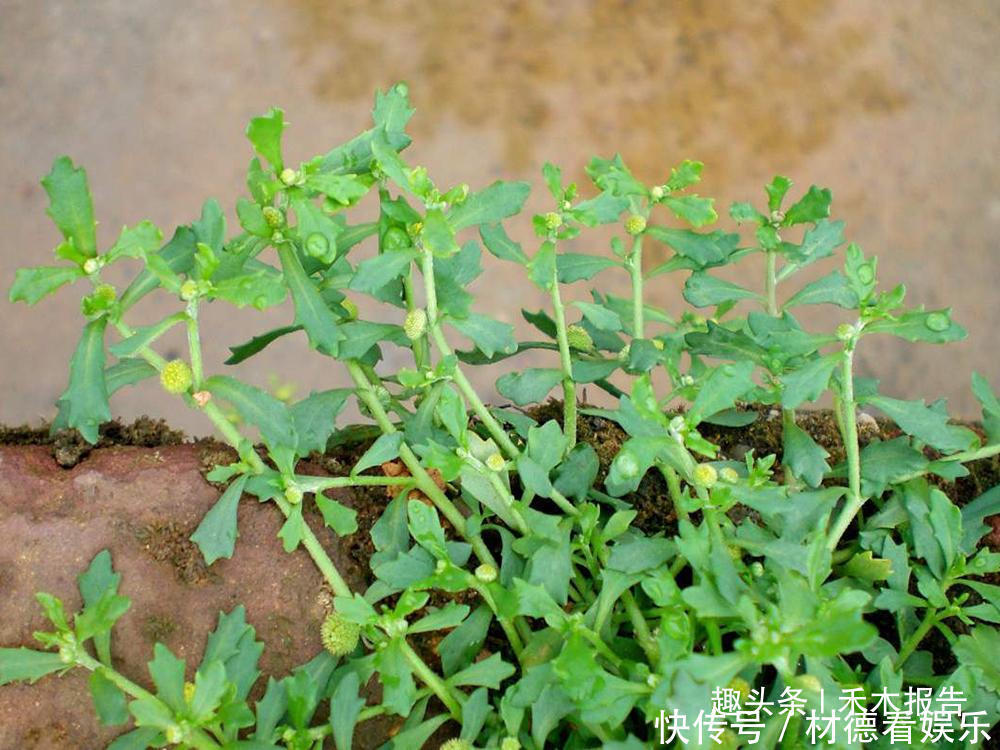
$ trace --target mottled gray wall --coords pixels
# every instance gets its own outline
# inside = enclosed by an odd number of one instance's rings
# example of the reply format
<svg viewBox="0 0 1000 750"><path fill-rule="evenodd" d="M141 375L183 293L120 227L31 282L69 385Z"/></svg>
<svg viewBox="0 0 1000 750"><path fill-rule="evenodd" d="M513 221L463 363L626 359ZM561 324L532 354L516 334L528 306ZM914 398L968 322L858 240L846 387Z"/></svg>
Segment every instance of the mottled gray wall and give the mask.
<svg viewBox="0 0 1000 750"><path fill-rule="evenodd" d="M707 163L702 192L728 201L754 197L774 172L790 175L801 189L814 181L834 189L834 215L847 220L849 236L879 256L884 282L906 282L913 303L954 306L955 317L969 328L970 340L944 349L868 339L859 359L864 374L878 374L891 395L948 397L955 413L975 414L967 382L973 368L1000 382L995 333L1000 321L997 231L1000 227L1000 76L996 48L1000 32L1000 5L991 0L858 2L506 2L262 2L247 0L200 2L0 0L0 284L6 291L18 265L47 263L58 236L44 214L45 198L38 182L56 154L67 153L89 170L103 241L111 241L122 224L149 218L166 230L193 219L207 194L233 206L250 152L242 134L247 118L277 103L291 120L286 149L292 161L309 156L365 127L373 89L405 78L417 107L411 160L429 165L441 181L482 185L496 177L537 179L541 163L549 158L579 177L589 156L620 150L639 175L653 181L683 157ZM80 288L28 308L0 302L0 422L51 417L80 325L78 306ZM275 374L299 384L299 391L343 381L337 368L293 340L277 344L240 374L263 385ZM291 317L287 309L239 315L208 309L208 368L219 369L227 346ZM519 308L546 304L528 285L493 264L480 287L483 308L516 321ZM149 411L197 433L206 427L149 384L116 396L114 409L125 416ZM678 280L663 279L652 288L658 303L679 310ZM165 300L140 311L149 322L172 304ZM546 210L540 191L530 207Z"/></svg>

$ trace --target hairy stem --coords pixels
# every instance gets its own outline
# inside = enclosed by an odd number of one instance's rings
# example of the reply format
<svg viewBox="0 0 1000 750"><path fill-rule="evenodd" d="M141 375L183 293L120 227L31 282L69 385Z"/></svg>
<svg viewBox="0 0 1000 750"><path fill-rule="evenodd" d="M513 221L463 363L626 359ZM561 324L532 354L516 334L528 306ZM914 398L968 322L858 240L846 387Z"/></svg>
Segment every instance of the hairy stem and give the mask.
<svg viewBox="0 0 1000 750"><path fill-rule="evenodd" d="M577 438L577 418L576 385L573 377L571 353L568 339L564 308L559 290L558 273L553 271L550 293L554 312L562 373L564 429L567 445L566 450L567 454L575 445Z"/></svg>
<svg viewBox="0 0 1000 750"><path fill-rule="evenodd" d="M853 360L854 348L851 344L844 348L841 374L842 438L844 443L848 468L848 494L846 502L829 535L826 546L830 551L835 550L842 536L864 503L860 488L860 452L858 437L853 382Z"/></svg>
<svg viewBox="0 0 1000 750"><path fill-rule="evenodd" d="M460 702L445 683L424 661L412 648L405 639L400 639L400 648L409 665L420 680L437 695L455 720L461 722L462 711Z"/></svg>
<svg viewBox="0 0 1000 750"><path fill-rule="evenodd" d="M633 321L633 337L639 339L644 338L644 315L643 292L642 259L642 235L637 235L633 240L632 248L627 257L627 264L631 279L632 287Z"/></svg>

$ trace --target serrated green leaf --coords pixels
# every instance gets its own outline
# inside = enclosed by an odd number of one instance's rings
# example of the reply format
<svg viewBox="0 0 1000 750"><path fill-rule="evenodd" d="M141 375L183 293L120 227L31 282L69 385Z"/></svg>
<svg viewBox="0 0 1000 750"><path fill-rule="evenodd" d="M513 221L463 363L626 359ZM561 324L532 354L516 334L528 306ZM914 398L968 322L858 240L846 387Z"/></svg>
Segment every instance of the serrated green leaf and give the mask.
<svg viewBox="0 0 1000 750"><path fill-rule="evenodd" d="M781 404L785 408L793 409L808 401L816 401L826 390L833 372L841 360L841 354L836 354L813 359L803 366L796 370L782 374L779 379L782 384Z"/></svg>
<svg viewBox="0 0 1000 750"><path fill-rule="evenodd" d="M984 519L991 516L1000 514L1000 486L989 489L961 508L963 534L962 550L968 555L973 553L979 541L987 534L994 530L992 526L983 523Z"/></svg>
<svg viewBox="0 0 1000 750"><path fill-rule="evenodd" d="M696 307L704 307L718 305L745 299L763 299L760 295L731 282L720 279L698 270L690 276L685 284L683 295L686 300Z"/></svg>
<svg viewBox="0 0 1000 750"><path fill-rule="evenodd" d="M70 259L96 257L96 232L92 201L87 181L86 172L81 168L76 168L69 157L63 156L55 160L50 171L41 182L49 198L48 214L71 247L71 254L77 256Z"/></svg>
<svg viewBox="0 0 1000 750"><path fill-rule="evenodd" d="M887 415L905 432L945 453L951 453L965 450L971 447L977 440L976 434L966 428L949 424L949 418L946 414L924 405L923 401L907 401L878 395L865 398L862 402L877 408Z"/></svg>
<svg viewBox="0 0 1000 750"><path fill-rule="evenodd" d="M204 382L203 387L214 396L228 401L237 411L244 421L257 427L260 431L262 439L273 449L283 446L294 446L297 442L297 437L292 419L286 406L265 391L226 376L213 376Z"/></svg>
<svg viewBox="0 0 1000 750"><path fill-rule="evenodd" d="M421 232L421 238L424 244L436 257L445 258L452 256L460 250L455 237L455 230L439 209L429 209L425 215Z"/></svg>
<svg viewBox="0 0 1000 750"><path fill-rule="evenodd" d="M185 669L185 661L176 657L163 643L155 643L154 648L154 659L148 663L149 672L157 691L157 696L174 711L181 712L187 708L183 690Z"/></svg>
<svg viewBox="0 0 1000 750"><path fill-rule="evenodd" d="M598 188L619 197L640 196L646 194L646 188L639 181L634 178L624 162L620 154L616 154L611 160L593 157L586 167L586 172Z"/></svg>
<svg viewBox="0 0 1000 750"><path fill-rule="evenodd" d="M557 272L557 258L554 242L547 241L542 243L539 249L529 262L527 266L530 280L545 291L550 290L555 280L554 277Z"/></svg>
<svg viewBox="0 0 1000 750"><path fill-rule="evenodd" d="M874 321L866 326L864 333L887 333L914 342L944 343L962 340L967 337L967 331L952 320L950 307L931 311L915 310L906 312L894 319L883 319Z"/></svg>
<svg viewBox="0 0 1000 750"><path fill-rule="evenodd" d="M306 186L323 194L336 203L342 206L351 206L367 194L371 187L370 178L362 178L355 174L335 174L322 172L309 175L306 180Z"/></svg>
<svg viewBox="0 0 1000 750"><path fill-rule="evenodd" d="M737 251L740 240L739 235L735 233L728 234L718 230L708 233L700 233L689 230L675 229L653 225L646 228L646 234L667 245L679 255L691 261L697 269L703 269L724 264ZM654 269L647 275L651 277L657 275L659 269Z"/></svg>
<svg viewBox="0 0 1000 750"><path fill-rule="evenodd" d="M549 392L561 382L562 374L560 370L541 368L528 368L520 372L513 372L505 374L498 379L496 384L498 392L520 406L535 403L541 403Z"/></svg>
<svg viewBox="0 0 1000 750"><path fill-rule="evenodd" d="M64 285L84 276L83 270L76 266L42 266L38 267L18 269L15 276L15 281L10 290L8 298L10 302L24 301L31 306L56 291Z"/></svg>
<svg viewBox="0 0 1000 750"><path fill-rule="evenodd" d="M261 206L254 202L244 198L238 198L236 206L237 215L241 227L249 233L258 237L269 238L272 236L273 230L266 220L263 213Z"/></svg>
<svg viewBox="0 0 1000 750"><path fill-rule="evenodd" d="M703 165L702 161L684 160L676 167L672 168L670 177L665 184L666 188L671 191L680 190L695 184L700 181Z"/></svg>
<svg viewBox="0 0 1000 750"><path fill-rule="evenodd" d="M331 263L337 258L338 244L338 237L343 227L335 221L312 201L304 199L294 199L290 204L296 215L298 235L304 250L309 256L327 264Z"/></svg>
<svg viewBox="0 0 1000 750"><path fill-rule="evenodd" d="M121 257L142 258L158 249L162 241L162 233L152 222L145 220L133 227L123 227L118 239L107 253L107 262L113 262Z"/></svg>
<svg viewBox="0 0 1000 750"><path fill-rule="evenodd" d="M39 651L23 648L0 648L0 686L19 681L26 681L32 684L42 677L67 667L60 657L58 653Z"/></svg>
<svg viewBox="0 0 1000 750"><path fill-rule="evenodd" d="M769 220L748 202L735 202L731 204L729 211L730 217L739 223L751 222L762 224Z"/></svg>
<svg viewBox="0 0 1000 750"><path fill-rule="evenodd" d="M564 284L573 283L577 281L591 279L600 272L606 269L614 267L621 267L620 263L610 258L580 253L561 253L556 256L557 273L559 282Z"/></svg>
<svg viewBox="0 0 1000 750"><path fill-rule="evenodd" d="M792 181L786 177L778 175L773 178L771 182L765 186L765 190L768 196L768 208L771 212L779 210L784 197L792 185Z"/></svg>
<svg viewBox="0 0 1000 750"><path fill-rule="evenodd" d="M801 223L816 222L829 216L832 195L830 189L822 189L812 184L804 196L787 210L782 224L788 226Z"/></svg>
<svg viewBox="0 0 1000 750"><path fill-rule="evenodd" d="M485 189L471 194L460 204L451 209L447 217L448 222L455 232L467 227L494 223L519 213L530 191L530 185L526 182L510 182L496 181Z"/></svg>
<svg viewBox="0 0 1000 750"><path fill-rule="evenodd" d="M321 494L315 494L315 502L323 517L325 525L332 529L340 536L344 536L354 533L358 528L356 511L345 506L340 503Z"/></svg>
<svg viewBox="0 0 1000 750"><path fill-rule="evenodd" d="M288 408L298 440L296 451L299 455L307 455L314 451L323 452L326 448L327 441L336 428L335 419L343 408L347 399L352 393L351 389L333 389L319 392L312 392L308 397L297 402Z"/></svg>
<svg viewBox="0 0 1000 750"><path fill-rule="evenodd" d="M713 205L715 200L711 198L703 198L696 195L686 195L678 197L668 196L661 201L679 218L695 227L702 227L715 221L718 217Z"/></svg>
<svg viewBox="0 0 1000 750"><path fill-rule="evenodd" d="M361 262L358 266L350 284L351 289L371 294L383 288L389 283L405 274L413 260L418 257L417 251L412 249L406 249L386 252Z"/></svg>
<svg viewBox="0 0 1000 750"><path fill-rule="evenodd" d="M858 307L859 301L856 294L840 271L835 270L829 274L805 286L785 303L784 308L787 309L799 305L826 304L833 304L846 309L854 309Z"/></svg>
<svg viewBox="0 0 1000 750"><path fill-rule="evenodd" d="M113 572L110 553L106 548L95 555L86 571L77 577L78 585L85 606L96 606L101 597L107 592L116 593L121 579L121 574ZM110 632L100 633L94 637L95 646L98 657L102 663L110 666L111 661L110 648Z"/></svg>
<svg viewBox="0 0 1000 750"><path fill-rule="evenodd" d="M362 471L392 460L398 457L404 434L398 432L382 434L361 457L351 471L352 476L360 474Z"/></svg>
<svg viewBox="0 0 1000 750"><path fill-rule="evenodd" d="M283 167L281 148L282 133L285 127L283 110L275 107L270 110L266 114L252 118L246 130L246 135L252 144L255 151L269 162L275 171L280 172Z"/></svg>
<svg viewBox="0 0 1000 750"><path fill-rule="evenodd" d="M619 197L607 192L603 192L595 197L581 202L568 211L571 217L585 226L594 226L611 223L618 221L622 212L628 207L628 200L623 197Z"/></svg>
<svg viewBox="0 0 1000 750"><path fill-rule="evenodd" d="M1000 693L1000 664L997 659L997 655L1000 651L1000 630L987 626L981 625L973 628L970 634L959 636L957 643L953 646L953 650L960 663L973 669L976 674L980 675L985 687L995 693Z"/></svg>
<svg viewBox="0 0 1000 750"><path fill-rule="evenodd" d="M529 259L522 249L520 244L511 239L500 223L495 224L484 224L479 227L480 236L490 253L500 259L526 265Z"/></svg>
<svg viewBox="0 0 1000 750"><path fill-rule="evenodd" d="M287 553L291 553L298 547L301 542L305 532L305 523L303 518L302 505L298 504L293 507L279 531L277 536L282 540L283 549Z"/></svg>
<svg viewBox="0 0 1000 750"><path fill-rule="evenodd" d="M514 330L513 326L476 313L472 313L464 318L448 318L447 322L453 327L472 340L476 347L488 357L492 357L498 352L509 354L516 351L517 345L514 335Z"/></svg>
<svg viewBox="0 0 1000 750"><path fill-rule="evenodd" d="M719 366L713 369L707 377L699 383L698 393L685 417L689 425L694 427L707 417L732 407L743 396L755 386L752 377L754 366L752 362L738 362Z"/></svg>
<svg viewBox="0 0 1000 750"><path fill-rule="evenodd" d="M862 494L867 497L876 496L882 493L890 484L927 469L929 462L925 456L911 447L907 438L901 437L886 441L873 442L861 449L861 462Z"/></svg>
<svg viewBox="0 0 1000 750"><path fill-rule="evenodd" d="M197 240L195 233L188 227L179 227L169 242L153 255L147 256L147 268L143 269L120 296L119 303L123 311L130 307L160 284L158 276L151 269L150 264L155 257L171 274L181 274L189 272L193 266Z"/></svg>
<svg viewBox="0 0 1000 750"><path fill-rule="evenodd" d="M601 305L579 301L574 301L572 304L582 311L586 319L598 329L608 331L621 331L623 327L621 319L617 313Z"/></svg>
<svg viewBox="0 0 1000 750"><path fill-rule="evenodd" d="M789 424L784 426L783 435L783 454L782 463L795 475L812 487L818 487L830 468L825 459L829 457L829 453L814 441L810 435L795 424Z"/></svg>
<svg viewBox="0 0 1000 750"><path fill-rule="evenodd" d="M66 426L77 429L90 444L97 443L100 425L111 419L105 376L104 336L107 319L102 317L87 324L71 360L69 384L60 398L60 419Z"/></svg>
<svg viewBox="0 0 1000 750"><path fill-rule="evenodd" d="M97 715L102 725L107 726L112 726L125 723L129 717L127 697L101 670L96 670L89 676L88 684Z"/></svg>
<svg viewBox="0 0 1000 750"><path fill-rule="evenodd" d="M303 327L313 348L331 356L337 356L339 343L344 337L338 329L338 319L326 304L316 287L306 274L294 250L285 244L277 248L286 282L293 299L296 315L295 322Z"/></svg>
<svg viewBox="0 0 1000 750"><path fill-rule="evenodd" d="M210 565L220 558L231 558L234 551L236 538L239 536L237 528L237 507L247 479L246 475L241 475L229 485L215 504L204 517L190 539L198 545L207 565Z"/></svg>
<svg viewBox="0 0 1000 750"><path fill-rule="evenodd" d="M793 265L783 270L779 276L779 280L784 278L796 269L804 267L819 260L830 256L836 247L844 243L844 221L830 221L826 219L820 219L816 224L805 232L801 245L794 245L787 243L781 243L780 249Z"/></svg>
<svg viewBox="0 0 1000 750"><path fill-rule="evenodd" d="M118 390L126 385L130 385L157 374L157 369L144 360L133 358L125 358L105 370L106 385L109 396L114 394Z"/></svg>

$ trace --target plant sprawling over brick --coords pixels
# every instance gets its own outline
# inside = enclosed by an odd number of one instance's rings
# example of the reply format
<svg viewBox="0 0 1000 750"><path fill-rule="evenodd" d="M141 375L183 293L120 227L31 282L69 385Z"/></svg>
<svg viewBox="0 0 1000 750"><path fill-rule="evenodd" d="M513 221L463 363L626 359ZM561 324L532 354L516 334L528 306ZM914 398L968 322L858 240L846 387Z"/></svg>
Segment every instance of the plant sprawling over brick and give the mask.
<svg viewBox="0 0 1000 750"><path fill-rule="evenodd" d="M208 563L234 555L238 504L244 494L274 503L286 519L279 535L285 551L306 548L335 595L317 657L248 702L262 648L241 607L221 616L192 683L184 683L185 664L159 643L149 666L154 695L113 668L109 632L129 606L105 551L79 579L85 607L71 616L50 594L37 594L53 628L36 636L45 650L0 648L0 684L83 667L104 724L135 723L112 747L289 748L349 747L356 726L381 715L406 717L391 746L417 748L448 721L451 747L646 747L661 708L693 716L710 707L714 689L733 685L769 701L795 690L807 712L825 700L914 686L953 686L992 724L1000 715L1000 588L983 581L1000 570L1000 555L983 546L984 518L1000 512L997 488L959 509L934 483L967 474L966 462L1000 454L1000 403L984 378L972 377L986 437L950 422L941 402L900 401L852 372L856 350L878 335L942 344L966 335L947 311L904 306L905 288L878 289L875 258L849 243L835 269L796 286L800 271L831 258L844 247L844 223L830 218L831 191L813 186L792 202L788 178L774 177L763 204L734 203L729 216L749 232L704 228L718 220L713 201L693 193L703 165L685 160L653 187L637 180L620 157L590 160L586 197L550 163L542 169L552 209L532 219L537 238L526 245L511 238L502 223L520 212L530 189L523 181L446 187L404 158L410 109L404 85L376 95L372 127L341 146L295 166L284 161L282 110L254 118L246 131L254 149L234 235L214 199L167 240L148 220L124 229L111 247L100 253L86 174L63 156L43 181L62 238L55 265L20 270L9 297L32 304L75 279L92 285L81 306L86 322L52 429L74 428L93 443L116 390L151 377L208 418L240 457L209 476L229 486L192 535ZM288 403L231 376L204 372L199 311L209 302L266 309L292 298L295 320L233 348L229 365L244 361L280 337L295 336L344 367L353 384ZM352 591L314 534L302 509L312 503L337 535L357 533L356 514L323 491L356 486L385 486L393 497L372 530L371 586ZM482 247L502 262L516 264L550 300L549 310L523 313L539 334L520 342L513 327L479 311L467 287L482 273ZM704 425L744 426L759 417L748 402L772 406L782 425L783 453L728 461L706 437ZM369 422L370 446L347 477L299 474L299 459L345 438L336 418L353 398ZM796 409L831 393L845 457L838 464L796 421ZM469 382L471 368L509 363L495 385L508 404L537 405L556 389L562 418L539 421L513 406L489 407ZM677 526L648 533L636 527L635 491L650 474L662 479L664 516ZM628 437L609 466L577 432L581 418L618 423ZM679 315L645 301L646 280L667 273L684 274L687 310ZM857 408L876 409L900 426L900 437L859 445ZM128 322L136 302L156 290L178 299L178 312L147 326ZM829 333L807 331L794 315L804 305L840 307L848 321ZM758 729L763 747L802 738L805 718L772 715ZM589 301L569 301L565 286L624 273L632 293L624 298L593 288ZM718 272L752 254L763 256L760 288L733 283ZM157 340L176 325L186 329L189 351L171 362L156 352ZM128 257L143 267L121 291L102 280L105 268ZM618 226L608 252L595 252L578 239L598 224ZM952 658L942 672L925 649L932 632L950 643ZM583 386L610 393L616 408L596 409L577 404ZM390 373L380 366L384 346L410 351L411 365ZM517 370L516 356L528 350L551 351L551 365ZM365 198L378 206L376 220L352 224L350 209ZM661 266L642 263L650 242L670 250ZM383 304L376 321L358 315L362 295ZM719 737L731 747L749 740L729 729ZM326 700L330 719L316 718Z"/></svg>

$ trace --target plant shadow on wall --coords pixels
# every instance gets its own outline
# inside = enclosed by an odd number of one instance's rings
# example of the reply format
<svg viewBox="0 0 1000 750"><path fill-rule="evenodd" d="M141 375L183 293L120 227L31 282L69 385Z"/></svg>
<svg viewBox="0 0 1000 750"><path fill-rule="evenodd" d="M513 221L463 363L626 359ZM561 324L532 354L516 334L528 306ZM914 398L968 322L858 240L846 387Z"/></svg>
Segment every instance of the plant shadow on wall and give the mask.
<svg viewBox="0 0 1000 750"><path fill-rule="evenodd" d="M845 244L843 222L830 219L831 192L812 186L792 202L788 178L773 178L762 205L735 203L729 213L748 233L703 229L718 220L712 201L693 193L703 165L686 160L653 187L637 181L620 157L591 159L586 169L597 193L586 198L550 163L542 171L553 209L532 219L537 239L528 251L501 224L520 211L530 189L525 182L497 182L481 190L436 186L426 168L406 164L408 92L402 84L376 96L373 128L296 168L282 160L283 112L253 118L246 132L257 154L248 171L249 196L236 202L241 231L228 239L222 210L213 199L167 242L149 221L125 228L113 247L99 254L85 173L63 156L44 180L52 217L63 235L55 265L19 270L10 299L34 303L75 279L93 285L82 306L86 321L53 429L74 428L93 443L116 390L151 377L209 419L240 457L208 475L229 485L192 536L208 563L235 554L237 506L246 494L274 504L285 519L279 535L286 552L304 546L336 596L321 633L325 651L248 702L262 648L241 606L221 615L192 682L185 682L186 664L157 643L147 690L115 669L110 652L111 628L130 606L106 551L79 577L84 609L68 614L58 598L37 594L53 629L35 634L43 649L0 648L0 684L87 669L97 713L104 724L135 723L111 747L288 748L349 747L358 727L383 714L404 718L390 746L416 748L437 732L447 748L642 747L667 733L727 744L800 747L833 705L857 743L889 747L888 720L964 698L949 727L958 746L974 747L999 716L1000 554L983 542L1000 505L996 488L958 508L936 485L1000 454L1000 403L984 378L972 377L984 418L976 431L950 422L942 404L896 400L851 371L856 350L878 335L942 344L965 336L947 311L904 306L905 289L878 290L875 259L850 243L841 266L801 288L793 284L799 270L832 257ZM348 370L354 387L316 392L290 405L232 377L203 372L199 310L212 301L266 309L291 295L295 321L233 348L230 364L246 360L281 336L295 335ZM371 586L351 591L305 519L302 508L313 502L326 525L342 536L357 533L356 513L325 494L329 489L387 488L393 497L372 529ZM551 300L549 311L523 313L538 330L537 340L515 341L512 327L479 313L465 287L482 272L480 243L501 261L517 264ZM705 435L758 420L755 403L776 410L781 420L781 453L728 460ZM496 386L517 408L487 406L467 380L468 369L503 362L530 348L551 351L552 367L507 371ZM797 409L830 391L844 459L837 462L801 425ZM350 473L334 477L300 474L299 460L348 440L368 441ZM684 298L694 307L677 318L643 300L643 283L664 272L685 274ZM593 290L591 301L563 304L562 287L607 273L626 273L633 291L627 299ZM152 325L134 326L125 320L137 300L157 290L179 299L179 311ZM792 310L822 303L848 310L853 320L828 333L804 331ZM565 252L560 244L602 223L621 228L606 254ZM765 274L756 290L722 280L712 270L762 253ZM655 481L670 529L638 528L635 499ZM626 436L616 456L599 456L578 425L615 422ZM858 407L880 410L899 427L894 439L859 442ZM124 258L139 259L144 268L124 291L102 282L102 269ZM159 337L176 325L187 331L188 357L167 361L154 350ZM412 367L381 374L376 368L386 345L411 351ZM352 225L347 211L369 193L379 199L378 221ZM576 398L585 383L617 397L616 409L591 409ZM382 321L361 320L351 297L362 293L383 303ZM337 429L335 419L355 398L368 424ZM669 261L649 269L641 261L651 242L670 248ZM261 446L224 416L222 402L259 433ZM368 240L378 253L359 261L356 250ZM562 402L536 409L557 388ZM916 721L914 743L929 728Z"/></svg>

